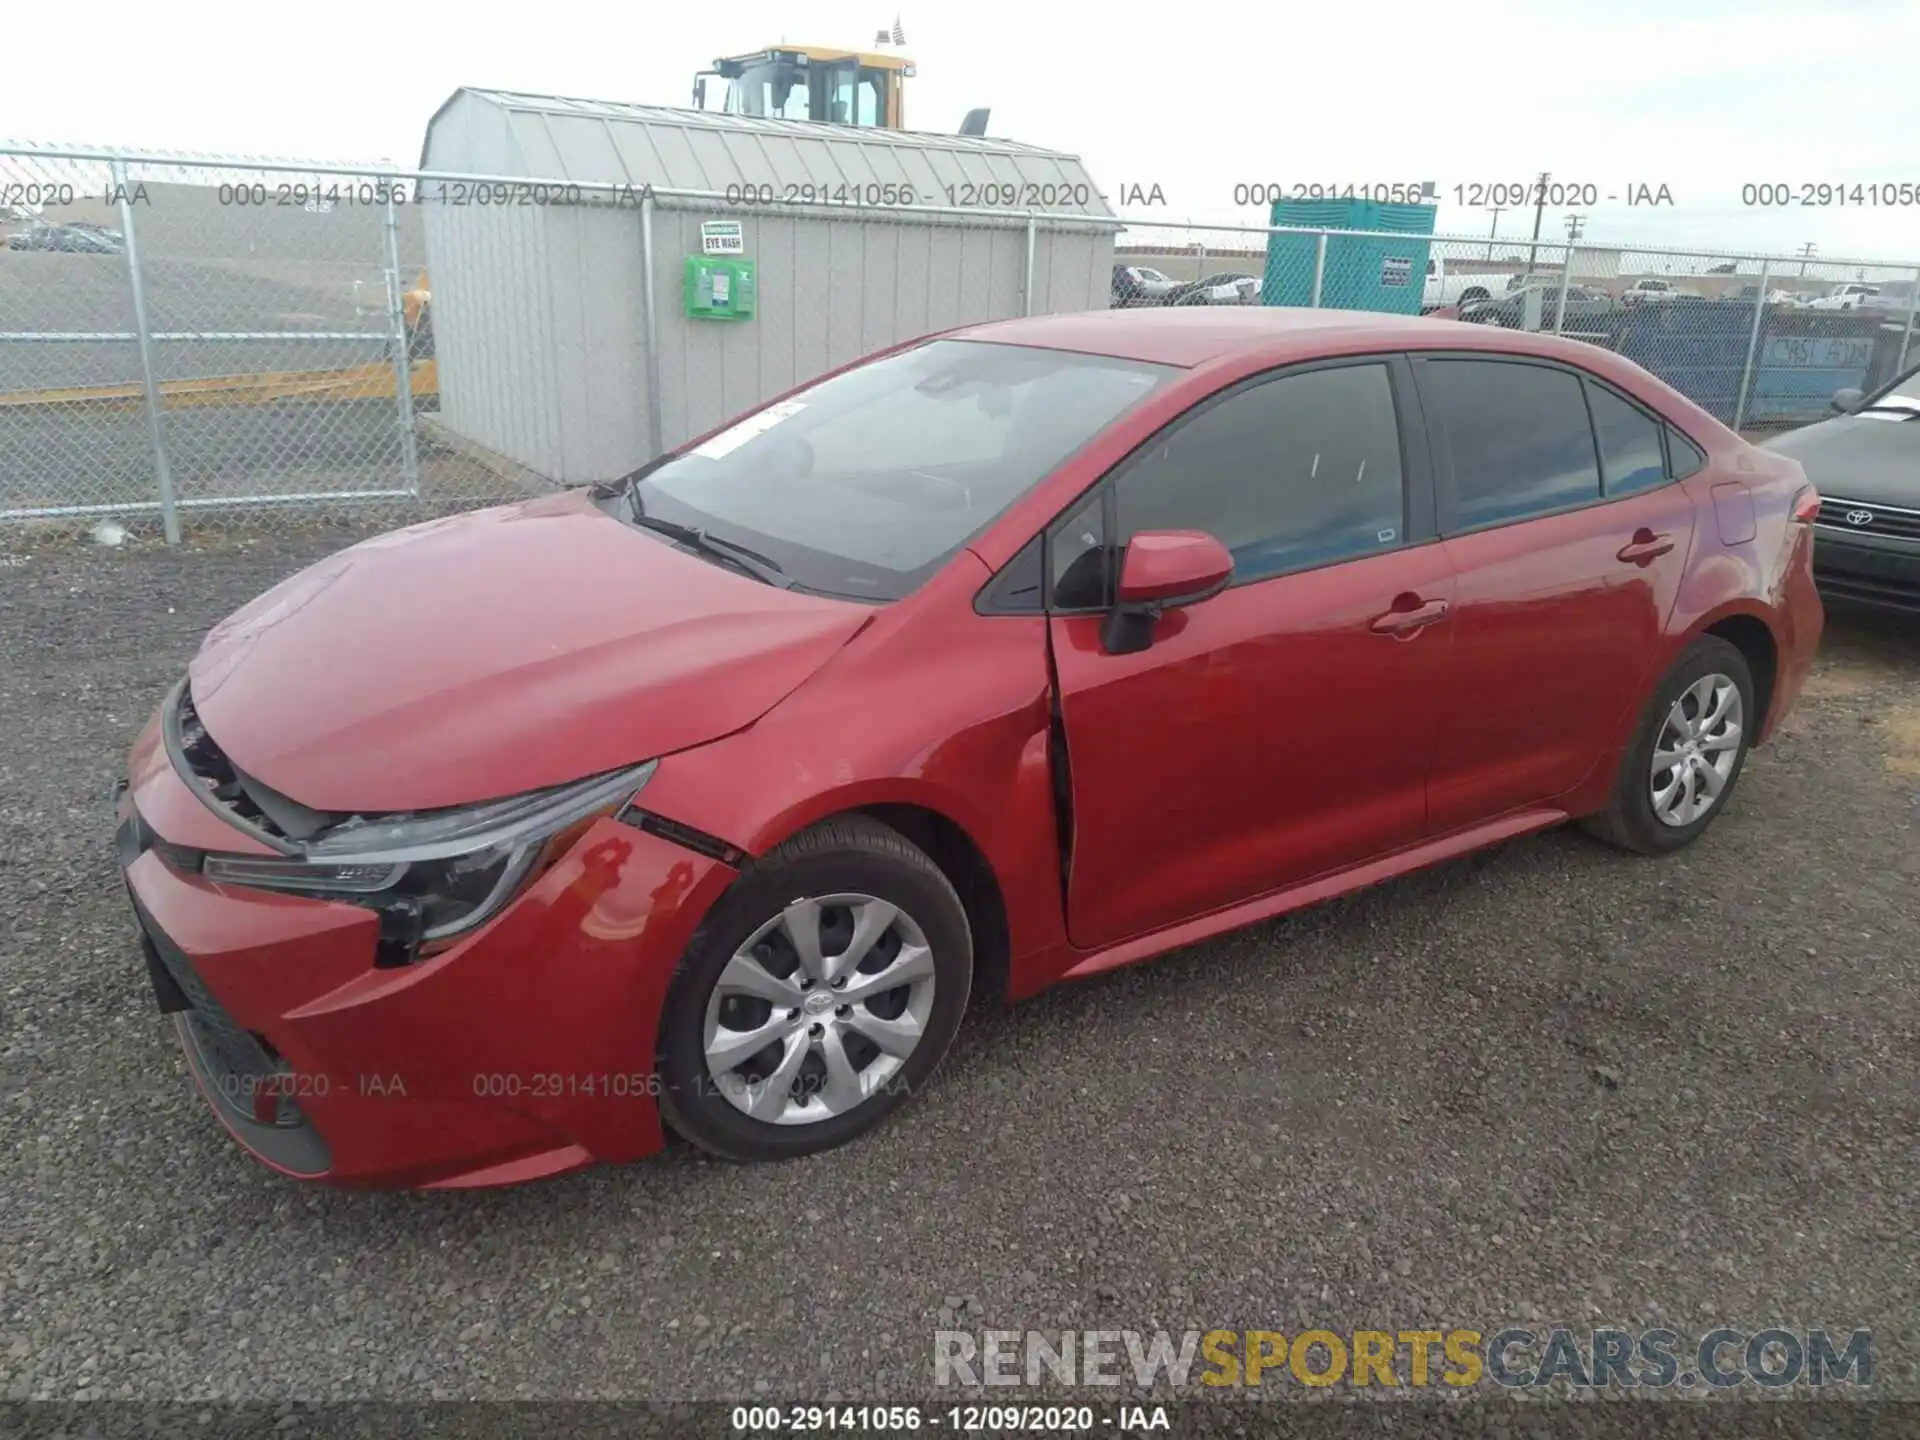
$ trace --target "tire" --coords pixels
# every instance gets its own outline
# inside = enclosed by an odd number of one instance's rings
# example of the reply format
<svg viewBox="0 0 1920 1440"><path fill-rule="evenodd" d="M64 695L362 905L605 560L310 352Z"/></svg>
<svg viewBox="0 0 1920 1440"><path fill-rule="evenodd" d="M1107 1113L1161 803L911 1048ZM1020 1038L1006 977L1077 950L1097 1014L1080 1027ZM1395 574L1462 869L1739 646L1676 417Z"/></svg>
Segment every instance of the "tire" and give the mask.
<svg viewBox="0 0 1920 1440"><path fill-rule="evenodd" d="M1458 307L1463 308L1468 304L1491 299L1490 292L1480 287L1471 287L1462 293L1457 302Z"/></svg>
<svg viewBox="0 0 1920 1440"><path fill-rule="evenodd" d="M676 1132L708 1153L737 1162L786 1159L833 1149L875 1128L924 1084L948 1049L968 1002L973 966L971 932L964 908L952 885L931 859L891 828L867 817L845 817L804 831L749 866L698 928L670 986L656 1045L663 1115ZM832 976L832 967L861 941L863 923L872 932L850 975ZM840 1003L862 988L864 977L892 973L913 977L896 988L878 989L869 978L856 1004ZM793 934L814 935L821 958L808 964L793 943ZM871 1037L881 1036L905 1055L884 1051ZM827 1063L833 1053L845 1060L835 1071ZM747 1036L769 1037L756 1051ZM710 1064L709 1033L718 1053Z"/></svg>
<svg viewBox="0 0 1920 1440"><path fill-rule="evenodd" d="M1609 844L1640 854L1665 854L1690 844L1727 808L1745 764L1758 715L1751 672L1738 648L1715 636L1701 636L1688 646L1655 690L1623 758L1607 810L1581 820L1582 827ZM1731 685L1739 705L1729 716L1739 730L1730 747L1725 723L1709 727L1690 753L1697 754L1693 795L1706 796L1710 787L1703 765L1720 775L1719 758L1731 753L1731 761L1705 808L1686 819L1684 782L1678 779L1684 766L1661 771L1664 781L1682 785L1664 819L1656 800L1655 752L1688 754L1685 736L1669 733L1669 720L1685 696L1692 707L1707 703L1711 720L1718 688L1708 682L1715 680Z"/></svg>

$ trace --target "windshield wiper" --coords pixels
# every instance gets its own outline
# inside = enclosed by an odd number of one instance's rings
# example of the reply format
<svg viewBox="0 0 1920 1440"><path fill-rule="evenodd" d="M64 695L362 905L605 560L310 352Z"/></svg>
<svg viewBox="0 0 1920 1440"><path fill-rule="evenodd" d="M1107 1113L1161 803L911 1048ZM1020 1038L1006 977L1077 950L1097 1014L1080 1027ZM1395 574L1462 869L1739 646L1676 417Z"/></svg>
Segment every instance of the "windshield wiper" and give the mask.
<svg viewBox="0 0 1920 1440"><path fill-rule="evenodd" d="M777 562L755 550L726 539L711 535L700 528L649 515L645 511L636 488L628 492L633 523L742 570L756 578L780 588L790 588L791 582L785 579L783 569Z"/></svg>

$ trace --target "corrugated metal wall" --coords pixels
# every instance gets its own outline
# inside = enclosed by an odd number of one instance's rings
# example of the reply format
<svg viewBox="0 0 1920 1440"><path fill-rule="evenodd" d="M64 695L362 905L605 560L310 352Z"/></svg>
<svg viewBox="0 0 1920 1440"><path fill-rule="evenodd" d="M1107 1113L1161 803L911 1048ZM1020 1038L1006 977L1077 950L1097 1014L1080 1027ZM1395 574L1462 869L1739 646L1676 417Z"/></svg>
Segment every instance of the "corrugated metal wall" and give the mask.
<svg viewBox="0 0 1920 1440"><path fill-rule="evenodd" d="M1022 314L1027 235L1024 220L1003 214L951 218L845 207L802 214L660 199L654 225L655 300L661 347L662 436L647 434L641 216L635 204L434 204L424 206L443 428L561 484L616 479L654 456L787 389L868 353L927 332ZM431 124L422 167L432 171L628 183L635 158L689 143L689 120L679 115L655 135L643 121L595 118L566 130L573 140L565 174L551 175L523 155L530 120L486 92L462 91ZM1111 232L1042 223L1035 234L1034 312L1105 308L1112 260ZM700 223L709 219L739 220L757 275L756 314L748 321L693 320L683 314L685 259L701 254ZM949 156L944 136L873 141L878 158ZM843 168L858 169L865 140L836 137L828 144ZM1057 175L1067 159L1021 155L1017 168ZM746 141L710 139L703 173ZM592 177L580 173L596 133L610 144ZM971 172L1017 162L984 153L964 156Z"/></svg>
<svg viewBox="0 0 1920 1440"><path fill-rule="evenodd" d="M661 209L655 221L657 294L661 347L663 448L670 448L781 391L878 349L924 333L1021 314L1026 241L1024 225L987 226L926 219L920 221L727 215L743 222L746 256L757 263L757 312L751 321L715 321L685 318L682 294L685 259L700 252L699 225L714 212ZM1111 238L1100 235L1043 232L1036 238L1036 311L1104 307L1110 282Z"/></svg>

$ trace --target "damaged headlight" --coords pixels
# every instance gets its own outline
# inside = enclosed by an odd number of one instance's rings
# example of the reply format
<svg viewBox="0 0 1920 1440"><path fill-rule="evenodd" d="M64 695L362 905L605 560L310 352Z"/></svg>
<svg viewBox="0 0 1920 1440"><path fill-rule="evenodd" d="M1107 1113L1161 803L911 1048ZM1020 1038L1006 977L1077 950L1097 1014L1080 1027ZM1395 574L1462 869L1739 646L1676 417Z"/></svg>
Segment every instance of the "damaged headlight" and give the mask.
<svg viewBox="0 0 1920 1440"><path fill-rule="evenodd" d="M412 940L439 941L471 930L498 912L517 893L551 840L571 827L622 806L651 778L656 762L506 799L449 809L347 819L302 842L297 858L206 855L201 872L212 881L370 904L409 918Z"/></svg>

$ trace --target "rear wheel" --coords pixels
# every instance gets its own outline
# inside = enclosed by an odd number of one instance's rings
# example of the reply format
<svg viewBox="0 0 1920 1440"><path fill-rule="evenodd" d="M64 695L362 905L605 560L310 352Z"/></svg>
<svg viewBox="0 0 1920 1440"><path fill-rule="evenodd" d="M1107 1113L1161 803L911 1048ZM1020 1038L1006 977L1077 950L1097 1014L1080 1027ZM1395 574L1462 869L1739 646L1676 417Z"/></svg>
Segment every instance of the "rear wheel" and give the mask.
<svg viewBox="0 0 1920 1440"><path fill-rule="evenodd" d="M898 832L862 816L817 826L782 845L744 873L697 932L669 991L658 1042L663 1109L676 1130L704 1150L733 1160L767 1160L810 1154L845 1143L877 1125L926 1081L949 1046L967 1002L973 966L966 911L942 871Z"/></svg>
<svg viewBox="0 0 1920 1440"><path fill-rule="evenodd" d="M1656 690L1623 760L1608 809L1582 823L1589 831L1612 844L1641 853L1662 853L1680 848L1698 837L1725 807L1743 768L1757 715L1751 671L1739 649L1721 638L1703 635L1687 648Z"/></svg>

